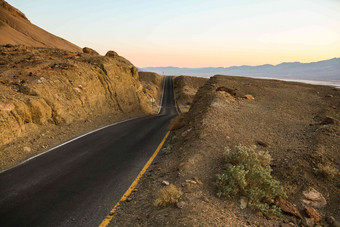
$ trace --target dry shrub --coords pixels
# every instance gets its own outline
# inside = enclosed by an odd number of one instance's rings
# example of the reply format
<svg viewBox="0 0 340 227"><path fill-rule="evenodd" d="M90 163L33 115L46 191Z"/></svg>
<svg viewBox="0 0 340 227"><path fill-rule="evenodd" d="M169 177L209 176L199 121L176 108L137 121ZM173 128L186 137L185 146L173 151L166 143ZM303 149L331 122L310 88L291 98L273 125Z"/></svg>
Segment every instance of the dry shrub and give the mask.
<svg viewBox="0 0 340 227"><path fill-rule="evenodd" d="M255 146L249 147L239 145L232 150L228 148L225 151L225 160L226 166L223 173L217 175L216 185L218 189L217 197L235 197L244 196L248 198L249 202L248 206L253 209L259 210L265 214L269 214L280 215L281 213L280 209L271 203L278 196L286 197L283 188L280 184L280 182L274 179L271 175L272 170L270 166L271 157L268 152L261 151L257 152Z"/></svg>
<svg viewBox="0 0 340 227"><path fill-rule="evenodd" d="M319 163L317 166L317 171L316 169L317 175L318 175L323 177L329 180L333 179L335 176L339 174L339 171L337 169L330 165L322 164Z"/></svg>
<svg viewBox="0 0 340 227"><path fill-rule="evenodd" d="M170 130L176 130L181 128L185 126L184 119L185 114L182 113L182 114L177 115L176 118L172 119L169 126Z"/></svg>
<svg viewBox="0 0 340 227"><path fill-rule="evenodd" d="M178 189L172 184L169 185L164 187L159 190L161 191L158 192L156 200L154 201L154 205L157 206L164 207L169 205L174 204L178 202L183 193L180 189Z"/></svg>

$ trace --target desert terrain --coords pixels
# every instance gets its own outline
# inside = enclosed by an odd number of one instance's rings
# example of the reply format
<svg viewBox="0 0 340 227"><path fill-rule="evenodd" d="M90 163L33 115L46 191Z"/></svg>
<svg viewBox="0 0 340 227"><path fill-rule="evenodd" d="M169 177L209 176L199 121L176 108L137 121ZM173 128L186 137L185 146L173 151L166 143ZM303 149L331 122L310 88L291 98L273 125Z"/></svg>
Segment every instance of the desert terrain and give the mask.
<svg viewBox="0 0 340 227"><path fill-rule="evenodd" d="M173 131L161 154L133 194L116 213L110 226L279 226L338 226L334 219L339 220L339 148L340 90L332 87L310 85L297 83L226 76L213 76L197 92L188 113L178 117L182 119ZM217 176L226 168L223 155L226 147L233 148L238 145L249 146L256 145L256 152L267 151L272 158L270 164L273 178L280 182L287 196L287 200L295 209L283 211L282 216L266 215L257 210L241 207L239 195L231 198L218 198ZM162 207L154 205L161 189L168 187L167 184L172 184L183 193L178 202ZM184 97L180 88L187 86L193 91L198 87L188 80L178 77L175 80L176 97ZM308 202L304 196L312 190L326 200L327 204L317 205ZM315 220L306 214L306 207L312 207L322 218ZM190 103L192 99L187 96L187 100L182 100L182 103Z"/></svg>
<svg viewBox="0 0 340 227"><path fill-rule="evenodd" d="M174 90L171 79L167 77L170 93L175 95L175 101L169 96L166 108L171 109L171 118L176 111L172 103L177 103L180 110L178 115L169 125L170 134L155 160L140 180L136 187L115 212L97 215L114 217L108 226L332 226L340 227L340 177L340 89L335 87L222 75L216 75L208 79L189 76L173 76ZM89 47L81 48L32 24L21 11L0 0L0 172L8 170L33 157L74 138L102 127L125 120L159 113L161 101L164 77L152 72L140 72L131 62L114 51L109 51L103 56ZM150 141L141 132L139 138L146 147ZM122 182L110 182L112 189L105 188L107 193ZM105 202L105 206L111 206L112 200ZM63 192L68 190L67 186L59 190ZM122 141L132 141L127 136ZM99 182L104 188L107 182ZM130 174L127 178L136 178ZM72 219L70 223L78 223Z"/></svg>

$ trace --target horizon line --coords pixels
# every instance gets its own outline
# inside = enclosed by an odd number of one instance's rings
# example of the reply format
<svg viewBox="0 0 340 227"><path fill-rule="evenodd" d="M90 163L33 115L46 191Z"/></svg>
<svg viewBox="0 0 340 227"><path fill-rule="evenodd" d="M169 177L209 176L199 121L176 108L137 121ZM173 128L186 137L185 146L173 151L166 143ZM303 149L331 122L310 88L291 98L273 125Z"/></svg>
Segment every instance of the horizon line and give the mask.
<svg viewBox="0 0 340 227"><path fill-rule="evenodd" d="M236 65L224 67L225 66L215 66L197 67L187 67L169 66L154 66L136 67L139 68L175 68L188 69L192 69L209 68L223 68L240 67L248 66L251 67L262 66L266 65L277 66L281 64L295 63L306 64L315 63L330 60L336 59L340 59L340 55L339 57L335 57L327 59L317 61L307 62L294 61L290 62L285 62L285 61L278 64L269 64L251 65Z"/></svg>

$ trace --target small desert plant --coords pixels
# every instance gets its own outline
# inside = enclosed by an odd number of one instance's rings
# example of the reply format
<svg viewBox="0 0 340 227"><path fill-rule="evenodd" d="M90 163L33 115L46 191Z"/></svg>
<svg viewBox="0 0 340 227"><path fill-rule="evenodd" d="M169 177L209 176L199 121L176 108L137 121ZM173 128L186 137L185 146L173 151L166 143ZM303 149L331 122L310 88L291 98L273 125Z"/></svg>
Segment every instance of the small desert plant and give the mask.
<svg viewBox="0 0 340 227"><path fill-rule="evenodd" d="M278 196L286 197L283 188L280 184L280 182L274 179L271 175L272 168L269 166L271 159L270 153L261 151L257 152L255 146L249 147L239 145L232 150L228 148L226 149L224 154L226 165L226 167L223 173L217 175L216 185L218 189L217 197L230 197L243 196L247 197L249 201L248 205L250 208L259 210L265 214L269 214L280 215L281 213L279 208L271 204L277 195Z"/></svg>
<svg viewBox="0 0 340 227"><path fill-rule="evenodd" d="M315 169L315 173L318 175L323 177L329 180L333 179L335 176L339 174L339 171L337 169L330 165L322 164L319 163Z"/></svg>
<svg viewBox="0 0 340 227"><path fill-rule="evenodd" d="M172 147L171 143L170 145L169 143L167 146L162 149L166 154L171 153Z"/></svg>
<svg viewBox="0 0 340 227"><path fill-rule="evenodd" d="M181 190L176 188L177 187L172 184L169 185L164 187L159 190L161 191L158 192L156 200L154 201L154 205L157 206L164 207L173 204L177 203L182 195L183 194Z"/></svg>
<svg viewBox="0 0 340 227"><path fill-rule="evenodd" d="M177 136L175 135L174 134L171 138L171 141L176 141L177 140Z"/></svg>

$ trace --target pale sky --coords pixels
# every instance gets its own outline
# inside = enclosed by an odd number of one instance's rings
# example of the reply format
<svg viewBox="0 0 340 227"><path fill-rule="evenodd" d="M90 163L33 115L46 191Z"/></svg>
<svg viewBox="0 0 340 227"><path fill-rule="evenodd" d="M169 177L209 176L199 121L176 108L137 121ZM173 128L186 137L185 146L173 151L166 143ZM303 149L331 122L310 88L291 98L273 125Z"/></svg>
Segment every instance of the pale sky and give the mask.
<svg viewBox="0 0 340 227"><path fill-rule="evenodd" d="M340 0L6 0L12 5L22 11L31 22L52 33L68 40L81 47L89 46L104 55L110 49L125 57L138 67L157 66L200 67L225 67L239 65L275 64L294 61L309 62L328 59L340 56Z"/></svg>

